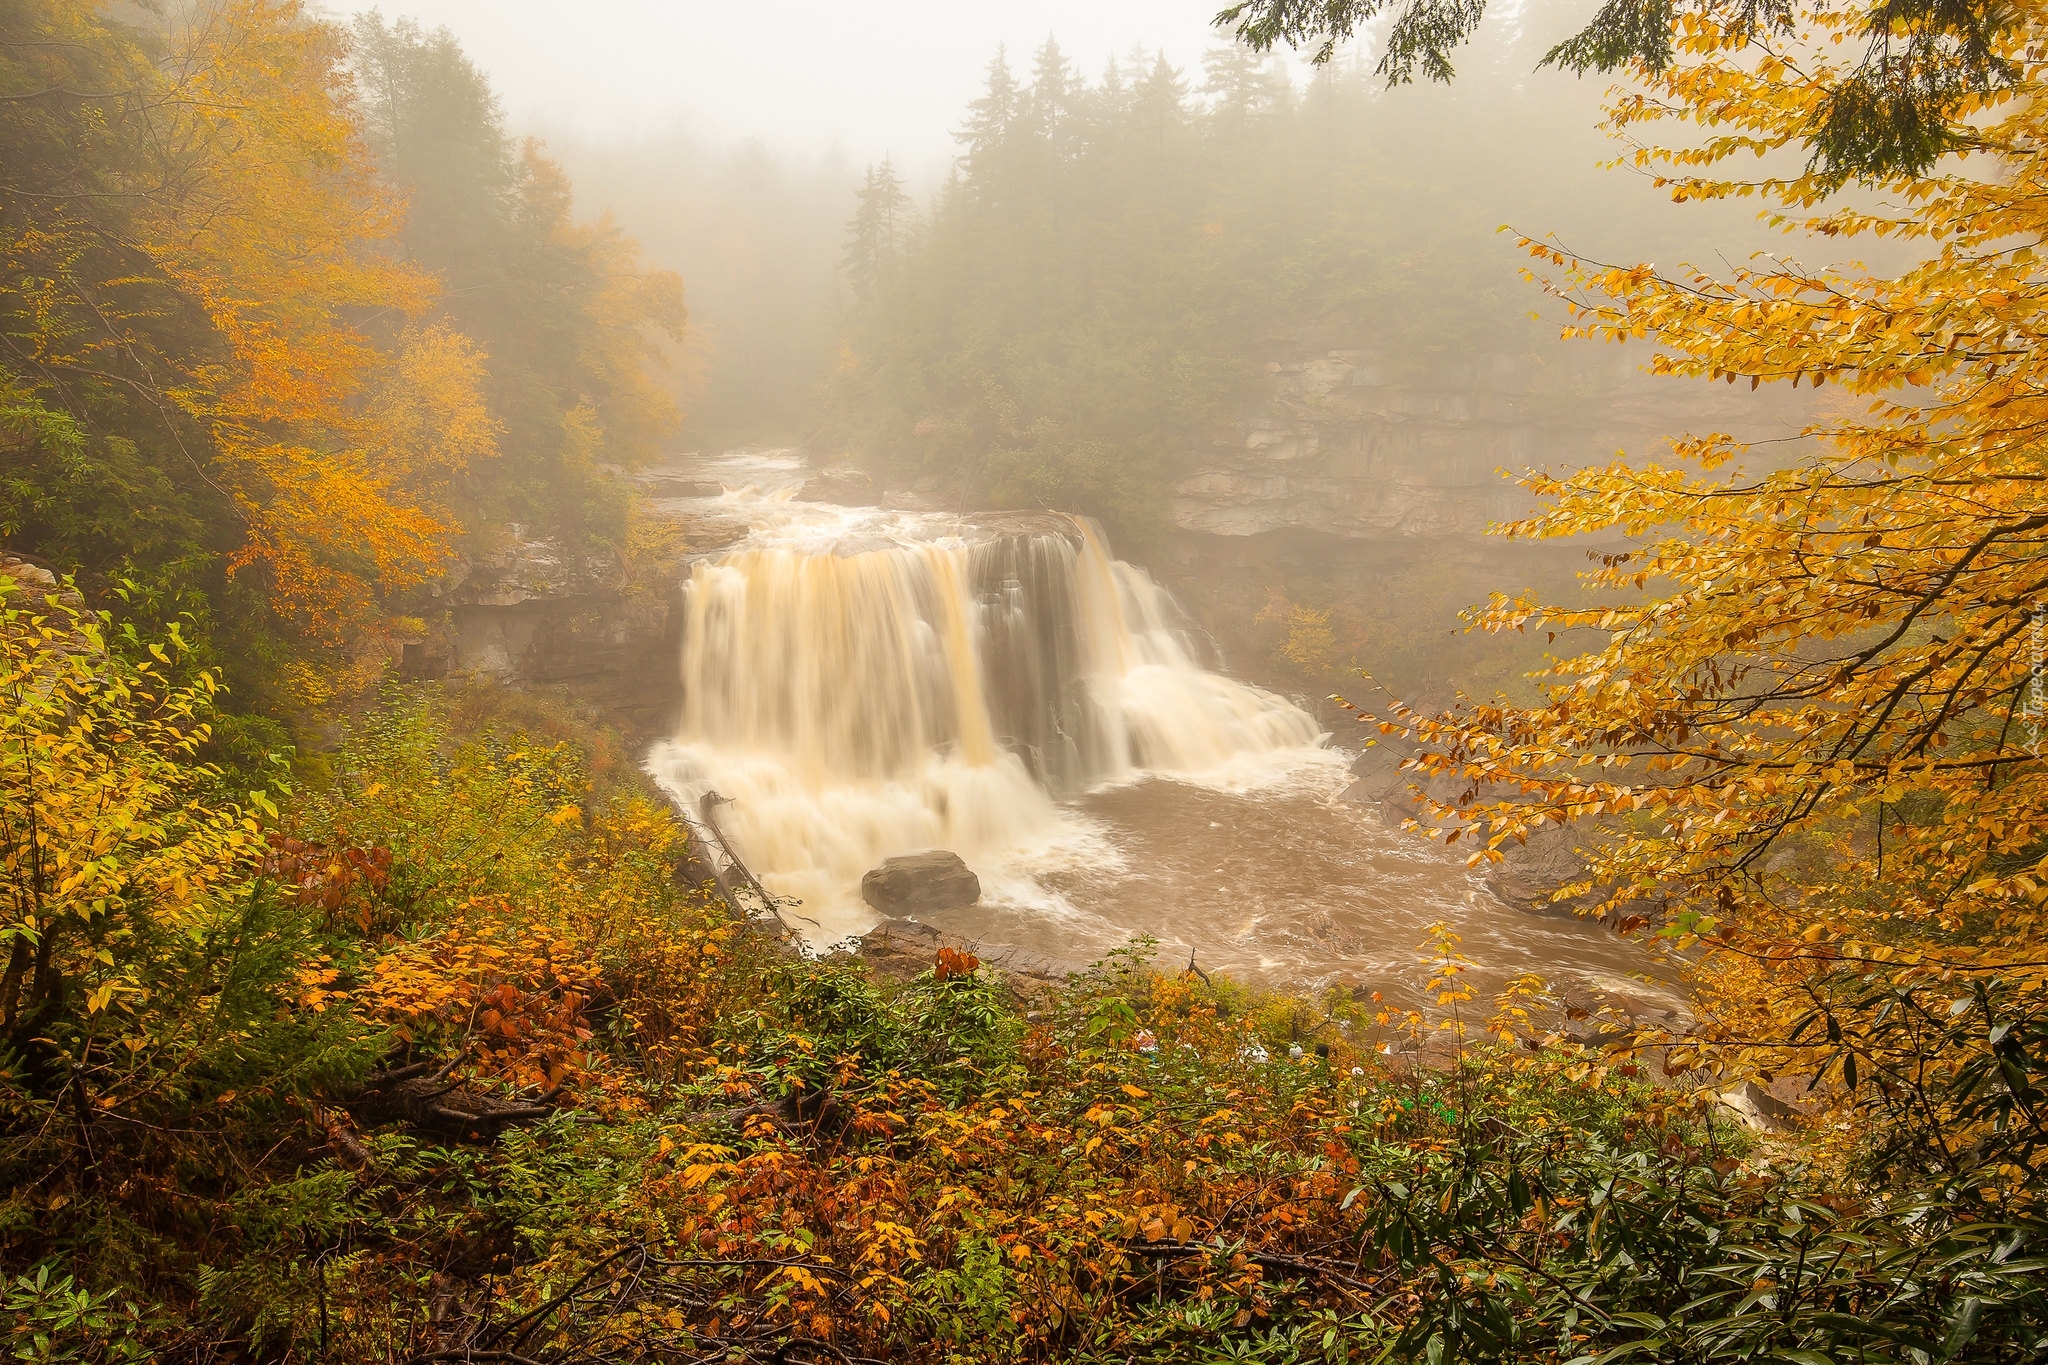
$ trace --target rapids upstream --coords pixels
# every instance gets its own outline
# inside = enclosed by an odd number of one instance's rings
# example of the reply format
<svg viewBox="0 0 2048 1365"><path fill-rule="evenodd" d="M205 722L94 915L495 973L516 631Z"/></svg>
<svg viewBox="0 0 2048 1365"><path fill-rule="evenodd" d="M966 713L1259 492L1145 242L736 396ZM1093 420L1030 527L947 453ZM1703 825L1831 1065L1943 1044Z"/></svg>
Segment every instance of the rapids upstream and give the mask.
<svg viewBox="0 0 2048 1365"><path fill-rule="evenodd" d="M1460 859L1341 799L1351 760L1294 701L1224 674L1206 640L1144 569L1115 559L1092 522L1054 514L938 514L796 500L806 469L786 452L735 452L664 472L697 483L704 495L661 504L673 516L725 524L737 539L692 561L683 587L682 714L676 733L650 751L647 769L689 815L710 790L727 799L717 819L739 854L820 948L866 931L879 919L859 898L860 876L890 855L940 847L958 853L983 881L980 905L924 918L943 930L1086 961L1144 934L1158 938L1162 963L1192 956L1206 969L1295 988L1340 983L1413 993L1418 946L1432 923L1448 920L1462 937L1482 988L1527 971L1642 995L1646 957L1593 924L1519 911L1496 900Z"/></svg>

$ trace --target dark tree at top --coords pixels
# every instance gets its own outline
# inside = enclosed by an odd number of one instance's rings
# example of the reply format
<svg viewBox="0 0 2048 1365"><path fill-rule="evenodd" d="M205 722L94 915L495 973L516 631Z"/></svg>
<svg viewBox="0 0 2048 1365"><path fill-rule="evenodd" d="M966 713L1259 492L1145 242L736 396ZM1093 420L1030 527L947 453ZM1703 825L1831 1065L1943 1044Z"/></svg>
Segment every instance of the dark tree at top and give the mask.
<svg viewBox="0 0 2048 1365"><path fill-rule="evenodd" d="M1839 181L1925 173L1943 153L1969 148L1976 138L1962 116L1970 97L2010 86L2016 71L1999 53L2000 42L2026 23L2025 9L1991 0L1875 0L1865 9L1867 46L1860 62L1830 88L1805 135L1814 168ZM1454 73L1449 53L1472 36L1485 12L1485 0L1242 0L1218 13L1217 24L1232 24L1243 41L1263 51L1282 41L1298 48L1315 44L1314 62L1327 62L1340 44L1381 15L1393 15L1377 70L1391 85L1411 82L1418 68L1432 80L1449 81ZM1740 30L1790 32L1796 10L1792 0L1605 0L1586 27L1547 53L1542 62L1577 72L1614 70L1633 61L1660 72L1673 61L1672 36L1680 20L1689 13Z"/></svg>

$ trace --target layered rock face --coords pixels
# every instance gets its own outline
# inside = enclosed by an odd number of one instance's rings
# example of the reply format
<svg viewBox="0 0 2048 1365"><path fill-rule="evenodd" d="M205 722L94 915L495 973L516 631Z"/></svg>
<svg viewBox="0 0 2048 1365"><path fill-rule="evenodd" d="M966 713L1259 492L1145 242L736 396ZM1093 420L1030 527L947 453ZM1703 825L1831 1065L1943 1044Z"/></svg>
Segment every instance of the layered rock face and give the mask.
<svg viewBox="0 0 2048 1365"><path fill-rule="evenodd" d="M613 554L576 554L553 540L528 537L515 525L490 552L461 564L435 586L439 620L426 638L405 644L400 672L419 679L468 673L514 687L558 686L578 699L602 708L611 722L627 732L650 738L666 732L673 719L680 689L675 664L678 639L671 611L678 594L673 585L636 582Z"/></svg>
<svg viewBox="0 0 2048 1365"><path fill-rule="evenodd" d="M1513 353L1477 356L1425 369L1368 349L1309 350L1269 363L1266 393L1237 430L1197 457L1173 490L1170 517L1182 531L1244 537L1279 530L1309 531L1350 538L1421 537L1482 533L1489 523L1528 511L1527 494L1498 471L1587 464L1627 446L1632 453L1657 449L1662 436L1711 425L1722 399L1706 385L1643 376L1640 351L1559 352L1540 360Z"/></svg>

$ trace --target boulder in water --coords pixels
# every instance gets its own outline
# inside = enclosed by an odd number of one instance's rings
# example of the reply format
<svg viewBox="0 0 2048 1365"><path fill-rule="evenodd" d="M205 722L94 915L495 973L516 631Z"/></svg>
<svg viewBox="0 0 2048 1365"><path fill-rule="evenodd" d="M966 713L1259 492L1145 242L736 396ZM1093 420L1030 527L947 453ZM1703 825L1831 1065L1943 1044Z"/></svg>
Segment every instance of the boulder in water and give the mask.
<svg viewBox="0 0 2048 1365"><path fill-rule="evenodd" d="M981 892L979 879L957 854L942 850L930 850L889 858L863 875L860 894L869 906L884 914L897 917L967 907L977 902Z"/></svg>
<svg viewBox="0 0 2048 1365"><path fill-rule="evenodd" d="M874 495L872 478L864 470L848 466L833 466L821 470L805 482L795 496L797 501L834 503L845 505L862 505L871 501Z"/></svg>

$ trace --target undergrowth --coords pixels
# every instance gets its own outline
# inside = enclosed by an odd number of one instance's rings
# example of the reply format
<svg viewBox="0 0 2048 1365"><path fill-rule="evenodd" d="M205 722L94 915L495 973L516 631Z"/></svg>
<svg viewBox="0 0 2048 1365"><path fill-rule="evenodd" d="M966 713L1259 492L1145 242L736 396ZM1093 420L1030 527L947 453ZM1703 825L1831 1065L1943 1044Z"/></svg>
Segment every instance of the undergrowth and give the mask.
<svg viewBox="0 0 2048 1365"><path fill-rule="evenodd" d="M51 606L7 603L5 945L13 963L0 1064L0 1241L8 1355L26 1361L911 1361L915 1362L2018 1361L2041 1358L2045 1321L2037 1149L2043 1020L2008 1016L1993 983L1960 1009L1901 1002L1989 1059L1979 1069L1844 1099L1863 1127L1833 1142L1753 1139L1714 1111L1692 1080L1484 1024L1447 935L1418 963L1453 1029L1339 1003L1277 998L1155 967L1142 943L1028 999L958 951L907 984L880 981L853 958L814 960L683 879L684 833L664 807L626 781L595 783L577 742L453 713L439 693L395 691L342 742L319 789L223 801L201 758L209 691ZM432 1104L453 1093L504 1106L505 1122L434 1122Z"/></svg>

